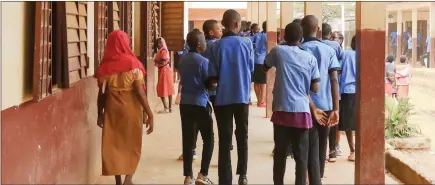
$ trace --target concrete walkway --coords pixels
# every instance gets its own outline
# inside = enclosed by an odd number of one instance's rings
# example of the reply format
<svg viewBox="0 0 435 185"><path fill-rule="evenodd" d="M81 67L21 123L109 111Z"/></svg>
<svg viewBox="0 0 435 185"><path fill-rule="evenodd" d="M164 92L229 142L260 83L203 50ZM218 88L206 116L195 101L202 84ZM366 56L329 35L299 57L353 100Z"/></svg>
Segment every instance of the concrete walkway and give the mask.
<svg viewBox="0 0 435 185"><path fill-rule="evenodd" d="M143 149L141 161L133 181L137 184L182 184L184 179L182 175L182 161L177 160L182 151L181 140L181 129L179 111L178 106L175 106L172 114L160 115L156 115L155 122L155 131L151 135L143 137ZM250 107L249 138L249 152L248 179L250 184L273 184L272 172L273 160L271 153L273 149L273 130L272 125L269 119L264 118L265 112L265 108ZM341 144L344 155L339 158L337 162L333 163L327 163L326 170L326 177L323 184L353 184L354 180L354 163L347 161L348 149L346 140L342 140ZM215 149L209 174L210 178L216 183L218 182L217 168L218 150L218 144L217 129L215 125ZM294 170L295 164L293 160L288 159L285 183L294 183ZM236 149L232 153L233 175L233 183L237 185L238 176L235 176L237 158ZM114 183L114 177L101 177L96 184L105 184ZM194 161L194 173L198 173L200 168L200 160ZM202 143L201 138L199 136L197 154L201 157ZM386 184L398 184L391 177L387 176ZM236 148L235 138L233 138L234 146Z"/></svg>

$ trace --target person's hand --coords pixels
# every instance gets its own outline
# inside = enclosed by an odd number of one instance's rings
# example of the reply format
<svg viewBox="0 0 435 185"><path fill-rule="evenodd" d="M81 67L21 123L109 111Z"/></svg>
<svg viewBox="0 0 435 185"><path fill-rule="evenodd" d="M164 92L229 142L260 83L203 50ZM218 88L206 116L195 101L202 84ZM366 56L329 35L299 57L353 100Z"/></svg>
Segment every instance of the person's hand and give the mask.
<svg viewBox="0 0 435 185"><path fill-rule="evenodd" d="M320 125L325 126L327 125L328 121L328 116L323 110L319 109L315 109L313 113L313 115L316 120Z"/></svg>
<svg viewBox="0 0 435 185"><path fill-rule="evenodd" d="M338 124L339 122L339 111L337 110L333 111L332 111L329 116L328 124L331 128L332 127Z"/></svg>
<svg viewBox="0 0 435 185"><path fill-rule="evenodd" d="M146 127L147 128L148 128L146 133L149 134L151 134L153 131L154 126L153 117L148 117L148 120L147 118L145 123L144 123Z"/></svg>
<svg viewBox="0 0 435 185"><path fill-rule="evenodd" d="M98 115L97 121L97 125L101 128L105 127L104 126L104 115Z"/></svg>

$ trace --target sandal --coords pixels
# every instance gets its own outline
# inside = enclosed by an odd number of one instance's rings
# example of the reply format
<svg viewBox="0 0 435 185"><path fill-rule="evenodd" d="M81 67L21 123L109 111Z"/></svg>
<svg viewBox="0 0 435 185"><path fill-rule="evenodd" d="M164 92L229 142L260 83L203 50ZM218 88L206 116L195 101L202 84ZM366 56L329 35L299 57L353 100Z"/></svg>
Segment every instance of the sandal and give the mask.
<svg viewBox="0 0 435 185"><path fill-rule="evenodd" d="M166 114L171 113L167 110L169 109L163 109L165 110L158 111L157 114Z"/></svg>

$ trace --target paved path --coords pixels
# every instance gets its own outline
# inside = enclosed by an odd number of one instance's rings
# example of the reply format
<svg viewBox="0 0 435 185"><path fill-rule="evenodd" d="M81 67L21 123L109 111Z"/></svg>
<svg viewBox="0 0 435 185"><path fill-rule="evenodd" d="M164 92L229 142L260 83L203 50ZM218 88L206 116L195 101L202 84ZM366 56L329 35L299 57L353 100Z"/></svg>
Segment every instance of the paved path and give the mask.
<svg viewBox="0 0 435 185"><path fill-rule="evenodd" d="M182 148L181 143L181 127L178 106L175 106L172 114L160 115L156 115L155 128L155 132L151 135L143 137L143 148L142 157L134 179L136 184L182 184L184 179L182 175L182 162L177 160ZM258 108L255 106L250 106L249 139L249 152L248 177L250 184L273 184L272 168L273 160L270 154L273 148L273 132L272 125L268 119L264 118L265 112L264 108ZM353 184L354 163L347 161L347 156L349 152L347 148L346 140L342 140L341 144L344 156L340 157L336 163L328 163L326 167L326 177L323 184ZM217 172L218 144L217 129L215 125L215 149L209 175L216 184L218 180ZM294 168L295 164L293 160L288 160L287 167L287 171L285 179L285 183L294 183ZM114 183L114 177L101 177L96 184L105 184ZM235 149L232 153L233 174L235 174L235 169L237 156ZM194 173L198 173L200 166L200 160L194 161ZM391 177L387 176L386 184L398 184ZM198 157L201 153L201 146L202 141L199 136L198 141ZM237 184L238 177L233 175L233 183ZM235 139L233 140L236 148Z"/></svg>

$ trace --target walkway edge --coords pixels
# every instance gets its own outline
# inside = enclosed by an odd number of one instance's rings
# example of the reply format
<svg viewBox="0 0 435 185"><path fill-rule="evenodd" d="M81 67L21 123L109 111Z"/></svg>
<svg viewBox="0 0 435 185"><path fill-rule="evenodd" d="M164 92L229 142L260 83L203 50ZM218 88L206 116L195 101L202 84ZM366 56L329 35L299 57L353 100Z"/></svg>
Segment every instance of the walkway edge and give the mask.
<svg viewBox="0 0 435 185"><path fill-rule="evenodd" d="M385 155L386 161L386 169L402 182L405 184L435 184L435 179L432 179L423 173L421 172L423 171L418 165L414 164L410 158L404 154L399 151L395 150L387 150Z"/></svg>

